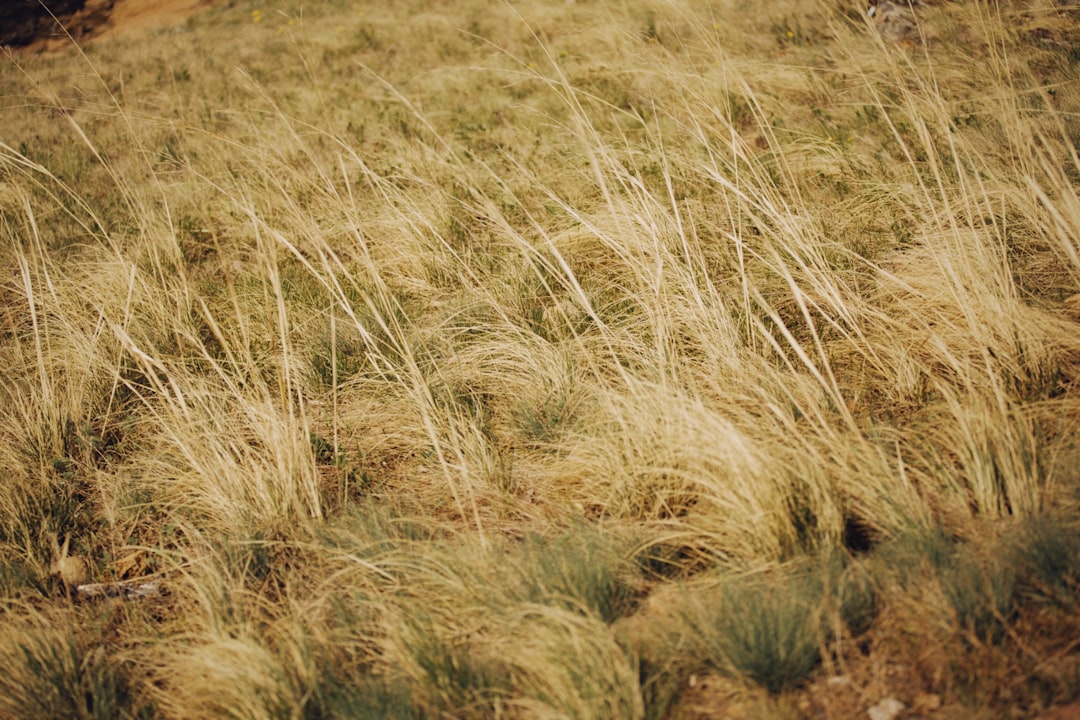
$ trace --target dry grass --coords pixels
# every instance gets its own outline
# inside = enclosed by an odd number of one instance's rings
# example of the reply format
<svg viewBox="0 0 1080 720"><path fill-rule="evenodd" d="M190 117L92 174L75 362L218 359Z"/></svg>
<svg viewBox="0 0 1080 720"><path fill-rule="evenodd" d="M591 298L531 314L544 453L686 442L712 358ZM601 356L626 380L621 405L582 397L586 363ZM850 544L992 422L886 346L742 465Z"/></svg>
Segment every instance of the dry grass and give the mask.
<svg viewBox="0 0 1080 720"><path fill-rule="evenodd" d="M926 43L907 48L882 43L855 2L528 2L233 4L198 15L178 31L101 40L47 55L6 57L0 134L0 604L2 717L567 717L854 716L888 695L943 717L1035 716L1080 694L1074 613L1078 585L1080 312L1080 87L1076 7L1041 1L927 4L920 17ZM146 602L78 602L79 575L95 582L159 580L169 594Z"/></svg>

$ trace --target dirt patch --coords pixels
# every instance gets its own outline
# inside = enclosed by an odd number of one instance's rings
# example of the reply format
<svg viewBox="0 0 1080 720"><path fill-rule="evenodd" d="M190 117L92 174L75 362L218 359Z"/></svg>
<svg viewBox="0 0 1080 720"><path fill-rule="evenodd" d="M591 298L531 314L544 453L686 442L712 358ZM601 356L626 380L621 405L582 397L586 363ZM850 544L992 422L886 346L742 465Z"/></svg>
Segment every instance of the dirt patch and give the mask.
<svg viewBox="0 0 1080 720"><path fill-rule="evenodd" d="M178 24L199 10L211 5L211 0L116 0L108 25L101 34L105 37L145 31Z"/></svg>
<svg viewBox="0 0 1080 720"><path fill-rule="evenodd" d="M24 48L30 51L48 51L62 46L73 40L82 41L97 37L111 37L142 32L177 24L198 11L212 4L215 0L48 0L43 4L37 0L16 0L2 4L0 11L0 45Z"/></svg>

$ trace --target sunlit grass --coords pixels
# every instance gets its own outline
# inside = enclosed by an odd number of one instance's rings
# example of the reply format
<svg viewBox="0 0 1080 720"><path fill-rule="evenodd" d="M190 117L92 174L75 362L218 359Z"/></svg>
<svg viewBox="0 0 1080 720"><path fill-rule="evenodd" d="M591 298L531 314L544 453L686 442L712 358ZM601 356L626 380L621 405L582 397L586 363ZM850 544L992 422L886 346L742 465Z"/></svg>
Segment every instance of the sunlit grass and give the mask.
<svg viewBox="0 0 1080 720"><path fill-rule="evenodd" d="M250 4L208 9L177 31L101 40L47 55L6 58L0 157L0 589L11 679L0 683L0 716L325 717L677 717L722 704L712 676L781 717L830 675L845 675L869 696L931 693L956 713L1039 709L1076 700L1075 650L1056 628L1075 627L1079 353L1080 225L1075 10L1024 3L926 5L924 45L896 47L875 36L858 2L770 3L749 11L733 3L416 3L389 6ZM80 604L77 585L153 579L168 593L147 603ZM911 685L873 675L887 662L913 669ZM1009 700L990 687L1009 678L1017 679Z"/></svg>

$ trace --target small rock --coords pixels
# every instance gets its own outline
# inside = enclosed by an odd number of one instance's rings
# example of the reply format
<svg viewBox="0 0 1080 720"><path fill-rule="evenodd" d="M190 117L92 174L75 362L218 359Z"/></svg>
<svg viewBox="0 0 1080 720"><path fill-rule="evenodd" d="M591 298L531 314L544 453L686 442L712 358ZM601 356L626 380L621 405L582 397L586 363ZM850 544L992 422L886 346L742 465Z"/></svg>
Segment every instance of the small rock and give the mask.
<svg viewBox="0 0 1080 720"><path fill-rule="evenodd" d="M892 696L881 701L867 711L869 720L894 720L906 707L902 702Z"/></svg>
<svg viewBox="0 0 1080 720"><path fill-rule="evenodd" d="M88 575L87 567L84 561L77 557L64 556L57 559L53 562L50 568L50 575L58 579L68 588L73 588L86 582Z"/></svg>
<svg viewBox="0 0 1080 720"><path fill-rule="evenodd" d="M868 13L882 38L888 41L906 44L913 44L919 42L920 38L919 26L910 4L888 0L869 0L869 6Z"/></svg>
<svg viewBox="0 0 1080 720"><path fill-rule="evenodd" d="M166 593L163 587L157 582L148 582L144 583L106 583L84 584L79 585L75 588L78 596L85 599L118 598L129 600L141 600L160 597Z"/></svg>

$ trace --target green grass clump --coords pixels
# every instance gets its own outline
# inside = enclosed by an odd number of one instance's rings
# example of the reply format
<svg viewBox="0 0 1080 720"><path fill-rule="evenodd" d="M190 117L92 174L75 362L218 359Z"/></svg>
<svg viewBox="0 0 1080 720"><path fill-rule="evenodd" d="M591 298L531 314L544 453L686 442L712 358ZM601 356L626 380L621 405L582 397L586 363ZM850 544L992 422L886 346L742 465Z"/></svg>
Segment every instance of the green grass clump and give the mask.
<svg viewBox="0 0 1080 720"><path fill-rule="evenodd" d="M795 689L805 682L820 662L823 649L835 636L858 637L869 628L879 612L879 590L865 563L846 561L834 554L817 562L793 564L780 570L751 574L723 576L712 590L698 593L696 608L684 613L684 619L703 655L702 659L715 670L747 680L776 695Z"/></svg>
<svg viewBox="0 0 1080 720"><path fill-rule="evenodd" d="M1025 524L1012 540L1011 559L1019 574L1020 592L1040 602L1052 604L1064 610L1072 610L1080 599L1080 536L1073 525L1051 515L1033 518Z"/></svg>
<svg viewBox="0 0 1080 720"><path fill-rule="evenodd" d="M417 609L414 616L406 620L407 627L403 647L418 674L418 686L422 691L430 715L439 716L462 712L474 717L496 717L510 695L511 682L510 669L502 659L488 654L480 647L472 644L440 637L439 628L422 615L423 610Z"/></svg>
<svg viewBox="0 0 1080 720"><path fill-rule="evenodd" d="M20 622L6 619L3 628L5 640L0 655L5 671L0 679L0 716L51 719L104 720L108 718L148 718L154 715L154 707L138 689L138 674L132 666L117 659L115 647L110 647L101 628L72 626L70 619L40 616Z"/></svg>
<svg viewBox="0 0 1080 720"><path fill-rule="evenodd" d="M423 709L416 704L408 687L402 684L393 684L381 679L374 679L352 683L344 683L331 678L322 682L310 704L305 707L304 720L327 720L331 718L355 718L359 720L419 720L424 717Z"/></svg>
<svg viewBox="0 0 1080 720"><path fill-rule="evenodd" d="M630 564L611 538L580 524L566 534L556 538L531 538L526 541L521 562L518 568L523 598L531 602L550 603L569 609L591 613L605 622L610 623L628 614L638 599L638 593L633 586Z"/></svg>
<svg viewBox="0 0 1080 720"><path fill-rule="evenodd" d="M868 630L879 612L881 603L880 591L867 563L854 562L840 572L833 581L838 613L850 635L857 637Z"/></svg>
<svg viewBox="0 0 1080 720"><path fill-rule="evenodd" d="M941 570L940 579L946 596L956 614L956 619L962 631L970 633L981 642L993 642L1001 639L1015 612L1016 572L1007 562L979 557L967 549L959 549L946 565Z"/></svg>
<svg viewBox="0 0 1080 720"><path fill-rule="evenodd" d="M820 578L799 573L778 578L736 577L724 580L703 616L687 618L691 628L699 637L706 654L705 661L718 670L748 679L775 694L794 688L806 680L819 661L823 635L824 589Z"/></svg>

